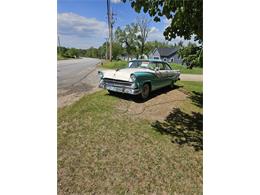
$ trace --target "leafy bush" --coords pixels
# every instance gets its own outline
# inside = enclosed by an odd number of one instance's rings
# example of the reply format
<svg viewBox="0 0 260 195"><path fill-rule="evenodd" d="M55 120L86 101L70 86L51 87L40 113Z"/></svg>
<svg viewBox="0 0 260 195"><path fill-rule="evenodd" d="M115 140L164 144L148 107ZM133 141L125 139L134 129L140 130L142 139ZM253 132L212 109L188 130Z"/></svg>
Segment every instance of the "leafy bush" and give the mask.
<svg viewBox="0 0 260 195"><path fill-rule="evenodd" d="M184 64L189 68L198 67L203 67L203 57L202 46L198 46L195 44L189 44L188 46L184 47L181 48L178 52L178 53L182 59Z"/></svg>
<svg viewBox="0 0 260 195"><path fill-rule="evenodd" d="M171 67L175 70L181 70L179 71L183 74L202 74L203 72L203 68L201 67L193 67L192 69L188 69L186 65L176 64L170 64Z"/></svg>

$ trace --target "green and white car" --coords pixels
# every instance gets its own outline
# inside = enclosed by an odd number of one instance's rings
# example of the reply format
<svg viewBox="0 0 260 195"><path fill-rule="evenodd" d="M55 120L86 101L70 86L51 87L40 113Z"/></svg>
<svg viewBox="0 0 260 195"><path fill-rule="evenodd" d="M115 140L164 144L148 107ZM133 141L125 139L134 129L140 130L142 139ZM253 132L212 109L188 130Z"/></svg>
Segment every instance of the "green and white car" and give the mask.
<svg viewBox="0 0 260 195"><path fill-rule="evenodd" d="M119 93L123 93L135 95L140 95L143 99L147 99L152 91L168 86L173 87L175 82L179 79L180 71L172 69L169 64L163 61L155 60L133 60L128 62L128 67L123 69L111 70L98 71L100 79L99 87L106 89L111 93L117 92Z"/></svg>

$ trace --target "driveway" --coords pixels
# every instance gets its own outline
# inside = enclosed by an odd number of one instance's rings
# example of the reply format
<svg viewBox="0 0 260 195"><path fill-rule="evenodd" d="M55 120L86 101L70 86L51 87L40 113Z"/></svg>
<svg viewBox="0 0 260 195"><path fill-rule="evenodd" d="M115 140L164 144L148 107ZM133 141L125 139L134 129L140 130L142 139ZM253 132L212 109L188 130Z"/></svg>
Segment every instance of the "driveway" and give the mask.
<svg viewBox="0 0 260 195"><path fill-rule="evenodd" d="M202 83L203 79L203 75L191 74L181 74L180 76L180 80L187 81L201 81Z"/></svg>

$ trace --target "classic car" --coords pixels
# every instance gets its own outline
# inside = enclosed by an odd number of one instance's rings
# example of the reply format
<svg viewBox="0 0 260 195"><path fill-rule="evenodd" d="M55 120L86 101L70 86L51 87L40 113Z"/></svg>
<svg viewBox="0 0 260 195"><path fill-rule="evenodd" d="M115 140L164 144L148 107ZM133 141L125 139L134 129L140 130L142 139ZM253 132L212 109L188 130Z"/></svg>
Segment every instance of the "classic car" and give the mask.
<svg viewBox="0 0 260 195"><path fill-rule="evenodd" d="M175 82L179 79L180 73L181 72L177 70L173 70L169 64L163 61L157 60L133 60L128 62L128 67L120 69L114 70L108 70L98 71L100 79L99 87L102 88L107 89L110 94L116 93L114 92L136 95L140 95L142 99L147 99L152 91L168 86L173 87Z"/></svg>

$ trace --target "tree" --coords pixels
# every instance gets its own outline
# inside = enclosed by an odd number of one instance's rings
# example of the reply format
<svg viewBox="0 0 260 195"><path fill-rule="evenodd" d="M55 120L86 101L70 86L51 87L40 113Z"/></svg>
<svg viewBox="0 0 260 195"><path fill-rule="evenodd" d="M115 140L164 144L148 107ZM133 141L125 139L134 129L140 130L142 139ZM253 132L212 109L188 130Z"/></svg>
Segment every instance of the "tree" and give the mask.
<svg viewBox="0 0 260 195"><path fill-rule="evenodd" d="M119 42L113 42L112 48L112 52L113 56L112 56L114 60L117 60L120 55L124 54L124 49Z"/></svg>
<svg viewBox="0 0 260 195"><path fill-rule="evenodd" d="M64 57L66 52L68 49L64 47L59 47L58 46L57 51L59 55Z"/></svg>
<svg viewBox="0 0 260 195"><path fill-rule="evenodd" d="M196 44L189 43L186 47L182 47L178 52L178 53L182 59L184 64L186 64L188 68L192 68L194 66L203 67L203 53L202 46L198 47Z"/></svg>
<svg viewBox="0 0 260 195"><path fill-rule="evenodd" d="M86 50L86 57L97 58L101 57L99 55L98 49L93 47L90 47L90 48Z"/></svg>
<svg viewBox="0 0 260 195"><path fill-rule="evenodd" d="M119 56L123 54L124 53L124 49L119 42L115 42L114 40L112 47L112 54L113 54L112 58L113 60L117 60ZM106 46L106 42L104 42L98 49L98 58L105 58L106 56L106 50L107 50ZM109 43L108 44L109 46Z"/></svg>
<svg viewBox="0 0 260 195"><path fill-rule="evenodd" d="M133 24L128 25L123 29L122 30L119 26L116 30L115 33L115 37L116 41L120 43L122 47L124 47L129 59L129 56L134 55L139 55L137 54L138 42L138 37L137 35L138 31L138 27L135 23L131 23Z"/></svg>
<svg viewBox="0 0 260 195"><path fill-rule="evenodd" d="M138 17L137 20L137 25L139 29L140 33L140 35L138 37L141 43L140 48L140 54L142 55L144 54L144 50L146 39L147 41L148 34L150 30L149 26L150 20L146 18L144 17L146 16L141 16L143 17Z"/></svg>
<svg viewBox="0 0 260 195"><path fill-rule="evenodd" d="M164 34L166 40L172 40L172 38L176 38L177 36L184 37L184 39L191 39L191 35L195 35L195 40L198 40L201 44L203 41L203 0L129 0L130 3L131 1L131 5L139 14L142 9L144 13L148 13L153 18L155 22L159 22L161 20L160 17L164 16L170 21L170 25L165 29ZM124 3L127 0L123 0Z"/></svg>
<svg viewBox="0 0 260 195"><path fill-rule="evenodd" d="M76 58L74 57L79 57L78 52L76 48L69 48L65 53L64 55L67 57Z"/></svg>
<svg viewBox="0 0 260 195"><path fill-rule="evenodd" d="M98 48L98 52L100 56L100 58L105 58L106 56L107 49L106 46L106 42L105 42Z"/></svg>

